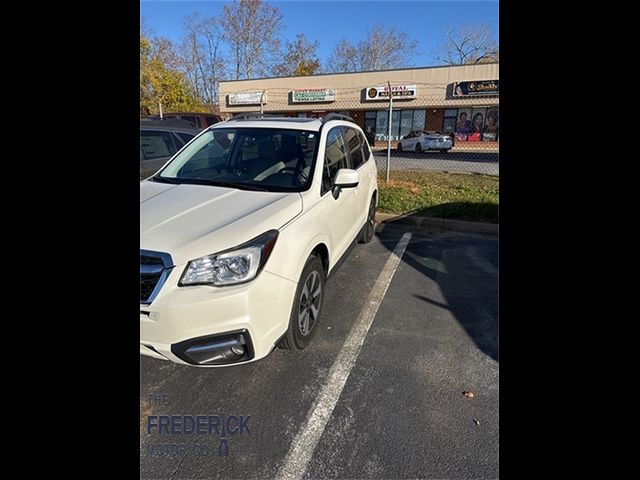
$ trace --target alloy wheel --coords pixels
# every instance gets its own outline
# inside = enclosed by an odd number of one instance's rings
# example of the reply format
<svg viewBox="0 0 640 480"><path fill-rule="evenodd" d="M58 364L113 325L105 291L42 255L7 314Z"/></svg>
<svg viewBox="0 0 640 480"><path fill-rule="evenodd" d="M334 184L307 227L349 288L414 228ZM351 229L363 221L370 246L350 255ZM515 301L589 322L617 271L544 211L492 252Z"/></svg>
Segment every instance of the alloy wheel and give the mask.
<svg viewBox="0 0 640 480"><path fill-rule="evenodd" d="M321 297L321 291L322 287L319 273L316 271L312 271L304 282L304 286L300 298L299 305L298 326L302 335L307 336L312 330L317 320L318 316Z"/></svg>

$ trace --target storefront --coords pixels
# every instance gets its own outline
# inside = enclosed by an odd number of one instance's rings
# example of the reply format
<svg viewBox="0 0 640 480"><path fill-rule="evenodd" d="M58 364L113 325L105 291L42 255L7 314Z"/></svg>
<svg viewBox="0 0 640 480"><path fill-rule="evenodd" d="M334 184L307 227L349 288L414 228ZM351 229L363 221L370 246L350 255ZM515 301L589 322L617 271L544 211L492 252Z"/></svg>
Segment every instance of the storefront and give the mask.
<svg viewBox="0 0 640 480"><path fill-rule="evenodd" d="M386 142L389 132L389 106L391 96L391 140L395 141L415 130L437 131L454 134L457 142L499 142L499 63L430 67L356 73L326 74L302 77L286 77L220 82L220 112L229 117L236 113L258 111L289 116L319 117L331 112L343 113L352 117L363 129L371 142Z"/></svg>

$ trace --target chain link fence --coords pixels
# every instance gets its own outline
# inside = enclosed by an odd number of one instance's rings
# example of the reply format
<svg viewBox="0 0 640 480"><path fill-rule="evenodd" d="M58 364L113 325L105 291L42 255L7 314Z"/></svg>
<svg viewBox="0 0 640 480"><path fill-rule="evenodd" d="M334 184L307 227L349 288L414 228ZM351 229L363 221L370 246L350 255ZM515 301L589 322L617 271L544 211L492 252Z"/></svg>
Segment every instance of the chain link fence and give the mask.
<svg viewBox="0 0 640 480"><path fill-rule="evenodd" d="M499 176L499 105L488 106L480 104L477 99L467 99L464 106L448 107L406 108L396 101L390 110L367 111L362 114L351 112L366 134L375 156L378 170L385 179L393 179L396 172L423 171L478 174ZM420 99L422 103L436 103L428 99ZM364 116L363 121L358 122L360 115Z"/></svg>
<svg viewBox="0 0 640 480"><path fill-rule="evenodd" d="M293 117L321 117L331 112L340 113L351 117L363 129L373 150L379 171L384 180L393 178L396 172L424 171L479 174L499 176L499 97L456 97L451 90L451 84L418 84L412 95L393 95L390 102L388 97L371 99L366 85L337 89L323 89L320 94L329 96L306 103L293 101L292 92L286 88L270 88L257 95L265 105L246 107L228 107L227 118L238 112L250 110ZM251 92L236 92L241 95Z"/></svg>
<svg viewBox="0 0 640 480"><path fill-rule="evenodd" d="M380 89L364 87L325 89L306 89L306 102L294 101L291 88L273 88L255 93L255 89L233 93L254 98L249 105L225 106L220 101L222 120L232 118L235 114L260 111L267 115L294 117L323 117L330 113L339 113L352 118L362 129L369 143L378 168L379 209L384 212L399 214L417 213L437 217L484 221L499 223L499 101L497 96L489 97L476 96L459 98L451 93L451 84L420 84L406 96L402 92L392 98L380 98ZM143 138L141 128L141 179L150 176L185 143L176 133L161 131L149 133ZM260 103L256 106L255 97Z"/></svg>

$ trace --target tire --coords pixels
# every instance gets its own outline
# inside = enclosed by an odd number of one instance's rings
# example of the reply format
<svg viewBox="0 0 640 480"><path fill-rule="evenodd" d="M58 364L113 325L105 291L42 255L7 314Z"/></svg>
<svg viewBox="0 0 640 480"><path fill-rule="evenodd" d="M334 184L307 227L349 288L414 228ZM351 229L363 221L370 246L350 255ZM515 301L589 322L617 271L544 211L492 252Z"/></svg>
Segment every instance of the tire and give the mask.
<svg viewBox="0 0 640 480"><path fill-rule="evenodd" d="M398 152L402 152L403 150L402 144L400 143L398 143L397 146L397 150Z"/></svg>
<svg viewBox="0 0 640 480"><path fill-rule="evenodd" d="M291 312L288 330L280 343L280 347L289 350L302 350L308 346L318 329L318 325L322 310L326 281L326 277L321 260L313 253L307 260L298 283ZM309 293L317 292L316 296L310 297ZM308 332L304 332L306 326Z"/></svg>
<svg viewBox="0 0 640 480"><path fill-rule="evenodd" d="M422 150L422 145L419 143L417 143L415 148L415 152L417 153L421 153L423 149Z"/></svg>
<svg viewBox="0 0 640 480"><path fill-rule="evenodd" d="M448 149L441 149L440 152L442 153L446 153L450 150Z"/></svg>
<svg viewBox="0 0 640 480"><path fill-rule="evenodd" d="M359 233L357 242L364 244L369 243L372 239L374 234L375 228L375 222L376 202L375 197L372 197L369 210L365 224Z"/></svg>

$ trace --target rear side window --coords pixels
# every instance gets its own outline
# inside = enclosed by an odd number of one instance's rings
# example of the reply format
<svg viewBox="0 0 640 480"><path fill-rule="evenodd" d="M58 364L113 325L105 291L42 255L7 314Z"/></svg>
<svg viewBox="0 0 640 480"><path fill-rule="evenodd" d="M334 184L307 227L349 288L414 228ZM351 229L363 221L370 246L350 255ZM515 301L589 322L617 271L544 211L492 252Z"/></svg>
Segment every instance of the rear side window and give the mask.
<svg viewBox="0 0 640 480"><path fill-rule="evenodd" d="M338 170L342 168L349 168L349 164L347 154L347 148L342 133L342 127L334 127L327 134L322 182L322 195L333 188L333 182Z"/></svg>
<svg viewBox="0 0 640 480"><path fill-rule="evenodd" d="M189 142L190 140L194 138L194 135L193 135L186 133L179 132L175 132L178 136L185 144Z"/></svg>
<svg viewBox="0 0 640 480"><path fill-rule="evenodd" d="M205 116L205 120L206 120L208 126L209 126L213 125L218 122L218 118L214 116Z"/></svg>
<svg viewBox="0 0 640 480"><path fill-rule="evenodd" d="M172 156L176 153L178 149L170 132L149 130L140 130L140 145L146 159L153 159Z"/></svg>
<svg viewBox="0 0 640 480"><path fill-rule="evenodd" d="M361 132L358 132L358 135L361 141L362 149L364 158L364 162L366 162L369 160L371 153L370 149L366 140Z"/></svg>
<svg viewBox="0 0 640 480"><path fill-rule="evenodd" d="M196 116L188 115L174 115L169 117L165 116L165 118L177 118L175 119L186 121L192 124L195 128L200 128L201 126L200 118Z"/></svg>
<svg viewBox="0 0 640 480"><path fill-rule="evenodd" d="M360 167L365 161L362 150L362 143L361 138L356 130L352 128L348 127L341 127L342 129L346 144L350 153L351 168L356 169Z"/></svg>

